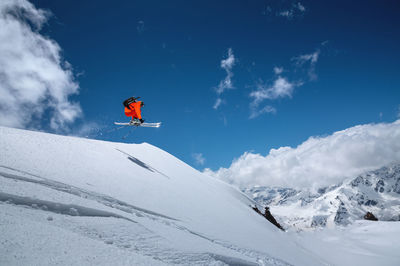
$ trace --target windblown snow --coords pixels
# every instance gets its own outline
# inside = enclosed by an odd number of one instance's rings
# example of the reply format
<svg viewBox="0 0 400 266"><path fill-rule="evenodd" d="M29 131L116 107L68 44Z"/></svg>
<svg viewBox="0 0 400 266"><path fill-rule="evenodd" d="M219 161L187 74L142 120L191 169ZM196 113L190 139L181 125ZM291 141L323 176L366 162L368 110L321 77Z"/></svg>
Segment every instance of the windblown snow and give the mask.
<svg viewBox="0 0 400 266"><path fill-rule="evenodd" d="M315 265L342 264L339 260L323 250L330 250L338 242L325 240L322 234L317 236L282 232L252 210L253 201L231 186L197 171L171 155L149 144L125 144L62 136L30 131L0 127L0 265L172 265ZM391 251L399 247L399 241L391 237L392 249L382 255L369 249L368 242L359 237L365 245L357 248L356 252L341 250L351 260L363 258L371 259L365 265L378 262L382 265L393 265L400 257ZM378 241L399 233L400 229L397 225L381 231ZM364 236L366 231L349 229L349 233L342 233L350 238L347 243L357 243L348 236ZM380 223L365 222L360 226L371 230ZM313 240L319 245L314 249Z"/></svg>

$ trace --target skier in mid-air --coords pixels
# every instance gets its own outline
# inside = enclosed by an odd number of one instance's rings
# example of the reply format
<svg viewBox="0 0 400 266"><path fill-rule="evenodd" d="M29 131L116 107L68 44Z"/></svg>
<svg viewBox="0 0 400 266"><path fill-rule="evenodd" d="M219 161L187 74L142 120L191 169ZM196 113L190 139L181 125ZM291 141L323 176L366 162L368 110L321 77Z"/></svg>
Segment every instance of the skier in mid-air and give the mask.
<svg viewBox="0 0 400 266"><path fill-rule="evenodd" d="M129 117L132 117L132 119L130 123L139 123L140 121L141 125L144 121L142 118L141 113L141 107L145 106L143 105L145 104L141 101L136 101L141 97L130 97L123 102L123 104L125 107L125 115Z"/></svg>
<svg viewBox="0 0 400 266"><path fill-rule="evenodd" d="M130 122L126 123L127 122L114 122L115 125L124 126L146 127L154 128L158 128L161 126L161 122L150 122L152 123L145 122L141 115L141 109L144 105L143 101L139 101L137 100L141 97L131 97L123 101L125 115L132 118Z"/></svg>

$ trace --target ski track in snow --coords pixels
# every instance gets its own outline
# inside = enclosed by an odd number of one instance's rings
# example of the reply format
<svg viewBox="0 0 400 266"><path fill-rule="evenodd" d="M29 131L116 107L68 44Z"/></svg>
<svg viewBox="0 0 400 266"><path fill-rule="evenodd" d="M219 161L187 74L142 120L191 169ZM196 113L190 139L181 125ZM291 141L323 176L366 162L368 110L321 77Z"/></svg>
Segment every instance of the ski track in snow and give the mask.
<svg viewBox="0 0 400 266"><path fill-rule="evenodd" d="M14 169L6 166L0 166L4 171L0 171L0 176L18 183L25 182L51 189L58 192L65 193L81 198L87 201L95 201L122 214L73 204L69 204L10 194L0 191L0 201L10 206L23 207L36 211L51 212L57 215L66 215L69 222L58 225L62 227L67 227L72 231L93 239L102 241L106 244L137 253L168 264L180 264L187 265L187 261L192 265L291 265L283 261L263 253L238 247L226 242L210 238L201 234L194 232L179 224L180 221L171 217L135 206L121 201L112 197L93 192L35 175L18 169ZM199 253L187 252L173 248L169 240L161 236L156 232L148 228L149 227L168 227L192 235L195 241L203 241L210 242L211 246L215 246L215 250L227 250L232 254L251 259L258 263L231 256L222 255L210 252ZM88 223L82 223L81 219L87 219L91 217L103 218L97 219ZM104 219L119 219L118 226L114 226L116 221L107 223ZM145 218L147 221L140 220Z"/></svg>
<svg viewBox="0 0 400 266"><path fill-rule="evenodd" d="M42 209L43 210L66 215L77 216L100 217L111 217L125 219L132 222L137 223L129 218L120 215L105 211L86 207L78 205L72 204L65 204L43 200L36 199L28 197L23 197L6 193L0 192L0 201L5 202L10 204L28 206L34 208Z"/></svg>
<svg viewBox="0 0 400 266"><path fill-rule="evenodd" d="M176 220L176 219L151 211L126 203L106 195L102 195L98 193L92 192L59 182L51 180L28 173L24 171L17 170L9 167L0 166L7 169L23 173L40 179L41 180L29 178L18 175L1 172L0 171L0 175L6 178L10 178L16 180L34 183L40 185L48 187L52 189L71 194L82 198L94 200L108 207L115 208L128 213L142 215L149 215L157 217L168 218L166 219ZM145 214L138 214L143 213Z"/></svg>

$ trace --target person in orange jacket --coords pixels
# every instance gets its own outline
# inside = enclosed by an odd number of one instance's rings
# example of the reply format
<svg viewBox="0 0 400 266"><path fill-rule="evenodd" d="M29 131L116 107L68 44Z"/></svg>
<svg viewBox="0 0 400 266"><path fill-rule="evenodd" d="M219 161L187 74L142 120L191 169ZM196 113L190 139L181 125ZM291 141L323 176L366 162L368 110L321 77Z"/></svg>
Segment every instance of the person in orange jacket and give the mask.
<svg viewBox="0 0 400 266"><path fill-rule="evenodd" d="M132 118L131 122L141 121L139 122L142 123L145 121L142 119L141 112L141 107L145 106L143 105L145 104L141 101L136 101L141 97L130 97L123 102L123 104L125 107L125 115Z"/></svg>

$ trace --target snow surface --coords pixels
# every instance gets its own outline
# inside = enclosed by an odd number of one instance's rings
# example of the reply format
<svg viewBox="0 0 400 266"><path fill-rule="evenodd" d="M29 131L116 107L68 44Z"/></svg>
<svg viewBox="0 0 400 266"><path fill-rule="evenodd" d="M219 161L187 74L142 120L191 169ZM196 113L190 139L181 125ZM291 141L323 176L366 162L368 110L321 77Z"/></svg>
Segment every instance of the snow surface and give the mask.
<svg viewBox="0 0 400 266"><path fill-rule="evenodd" d="M0 236L0 265L32 264L37 265L56 264L151 265L162 264L207 265L319 265L325 262L303 250L286 234L275 227L250 208L254 203L237 189L197 171L171 155L149 144L131 144L115 143L0 127Z"/></svg>
<svg viewBox="0 0 400 266"><path fill-rule="evenodd" d="M310 251L317 251L319 255L334 265L354 265L373 266L400 265L400 222L379 222L360 220L348 226L344 227L337 227L334 229L325 228L325 229L312 232L304 232L293 234L293 237L298 239L300 245Z"/></svg>
<svg viewBox="0 0 400 266"><path fill-rule="evenodd" d="M338 231L292 232L284 233L250 208L255 203L241 192L231 186L197 171L166 152L148 144L124 144L61 136L37 132L0 127L0 265L163 265L167 264L196 265L352 265L360 263L364 265L399 265L399 242L396 238L400 232L398 223L367 223Z"/></svg>

